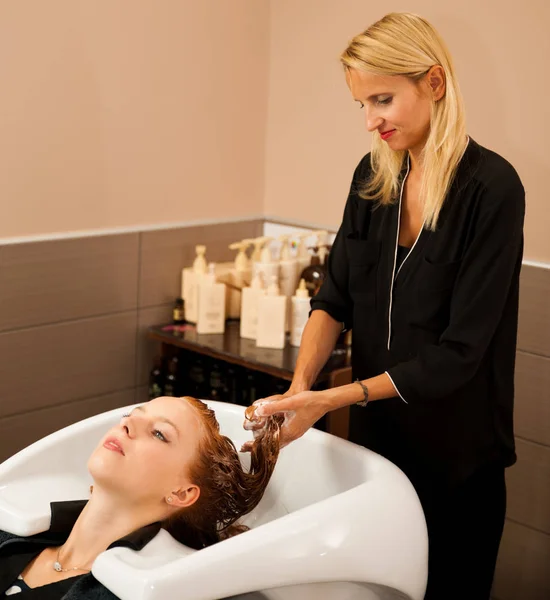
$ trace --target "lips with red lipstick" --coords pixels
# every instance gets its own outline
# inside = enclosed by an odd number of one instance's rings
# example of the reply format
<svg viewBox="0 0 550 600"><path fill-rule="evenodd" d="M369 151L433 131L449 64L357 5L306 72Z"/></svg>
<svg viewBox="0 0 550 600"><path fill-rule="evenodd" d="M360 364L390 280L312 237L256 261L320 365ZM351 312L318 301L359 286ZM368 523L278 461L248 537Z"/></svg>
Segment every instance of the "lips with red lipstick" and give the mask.
<svg viewBox="0 0 550 600"><path fill-rule="evenodd" d="M386 140L390 138L396 130L395 129L391 129L384 132L380 132L380 135L383 140Z"/></svg>
<svg viewBox="0 0 550 600"><path fill-rule="evenodd" d="M120 453L121 455L125 456L125 454L122 446L118 439L114 437L110 437L105 440L103 447L107 449L108 450Z"/></svg>

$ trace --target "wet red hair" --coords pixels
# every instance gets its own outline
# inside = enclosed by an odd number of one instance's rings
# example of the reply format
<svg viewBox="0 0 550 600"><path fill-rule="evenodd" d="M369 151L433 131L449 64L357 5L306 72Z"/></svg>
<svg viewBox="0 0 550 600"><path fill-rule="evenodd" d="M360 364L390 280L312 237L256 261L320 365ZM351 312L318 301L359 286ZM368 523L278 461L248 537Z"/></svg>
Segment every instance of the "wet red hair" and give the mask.
<svg viewBox="0 0 550 600"><path fill-rule="evenodd" d="M239 455L232 441L221 433L214 411L203 402L191 397L184 397L198 412L206 431L200 441L196 459L189 469L190 478L200 489L200 496L194 504L175 513L163 523L164 528L176 539L186 545L197 549L202 548L247 530L245 526L237 524L238 519L251 512L259 503L271 478L279 453L279 432L284 417L278 415L268 418L265 427L254 441L251 453L251 465L248 472L243 469Z"/></svg>

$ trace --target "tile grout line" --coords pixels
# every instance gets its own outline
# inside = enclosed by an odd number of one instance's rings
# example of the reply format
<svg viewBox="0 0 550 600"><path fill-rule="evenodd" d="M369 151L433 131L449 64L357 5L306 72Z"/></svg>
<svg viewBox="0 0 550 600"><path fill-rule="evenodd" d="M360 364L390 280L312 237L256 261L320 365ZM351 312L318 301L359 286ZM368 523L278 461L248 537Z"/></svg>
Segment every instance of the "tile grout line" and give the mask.
<svg viewBox="0 0 550 600"><path fill-rule="evenodd" d="M54 408L58 408L67 407L82 402L88 401L94 399L100 399L110 395L121 393L127 391L135 390L136 386L127 386L123 388L112 390L99 394L84 397L46 406L40 406L40 407L6 415L0 416L0 422L4 420L16 417L29 415L33 413L37 413Z"/></svg>
<svg viewBox="0 0 550 600"><path fill-rule="evenodd" d="M550 533L527 524L516 520L507 516L506 515L506 520L517 525L524 527L530 530L544 535L549 537L550 539Z"/></svg>
<svg viewBox="0 0 550 600"><path fill-rule="evenodd" d="M550 450L550 445L545 444L528 438L522 437L524 436L514 435L515 439L530 443L542 448L544 448Z"/></svg>
<svg viewBox="0 0 550 600"><path fill-rule="evenodd" d="M525 355L540 358L545 358L550 359L550 355L541 354L539 353L521 349L521 348L517 347L516 352L520 352Z"/></svg>
<svg viewBox="0 0 550 600"><path fill-rule="evenodd" d="M24 327L18 327L0 330L0 336L6 334L21 332L48 327L65 324L75 323L80 321L84 321L103 318L130 313L137 310L137 307L136 307L110 312L84 316L61 320L41 323Z"/></svg>

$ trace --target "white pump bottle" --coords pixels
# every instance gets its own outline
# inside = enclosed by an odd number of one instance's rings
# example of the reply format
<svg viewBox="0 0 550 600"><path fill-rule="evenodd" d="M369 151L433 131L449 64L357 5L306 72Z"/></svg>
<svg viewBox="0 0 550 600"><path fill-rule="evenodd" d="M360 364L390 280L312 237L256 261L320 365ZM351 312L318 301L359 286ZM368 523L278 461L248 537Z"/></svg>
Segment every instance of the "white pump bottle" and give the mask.
<svg viewBox="0 0 550 600"><path fill-rule="evenodd" d="M238 250L234 263L234 265L227 278L229 285L227 289L227 317L231 319L238 319L241 315L241 309L242 289L250 283L251 269L250 261L245 253L251 242L246 240L229 245L229 249L234 250Z"/></svg>
<svg viewBox="0 0 550 600"><path fill-rule="evenodd" d="M291 328L290 343L292 346L299 347L301 343L302 334L309 317L310 307L310 301L309 292L307 288L305 280L301 279L295 295L291 300L292 305L291 314Z"/></svg>
<svg viewBox="0 0 550 600"><path fill-rule="evenodd" d="M259 298L258 309L258 323L256 345L259 347L283 349L285 345L286 324L287 310L287 298L279 293L279 288L276 276L272 276L271 283L268 288L266 294Z"/></svg>
<svg viewBox="0 0 550 600"><path fill-rule="evenodd" d="M182 272L182 293L181 297L184 299L185 305L186 320L192 323L196 323L198 319L199 293L199 287L201 278L207 271L207 263L205 255L206 251L206 246L198 244L195 248L196 255L192 267L184 268Z"/></svg>
<svg viewBox="0 0 550 600"><path fill-rule="evenodd" d="M202 276L199 288L199 306L197 324L197 334L220 334L225 332L225 320L226 288L225 284L216 282L215 265L213 262L208 265L208 273Z"/></svg>
<svg viewBox="0 0 550 600"><path fill-rule="evenodd" d="M260 297L266 294L266 290L263 284L263 278L261 273L257 273L252 280L250 287L245 287L242 291L241 318L240 323L240 335L244 338L256 340L257 334L259 301Z"/></svg>

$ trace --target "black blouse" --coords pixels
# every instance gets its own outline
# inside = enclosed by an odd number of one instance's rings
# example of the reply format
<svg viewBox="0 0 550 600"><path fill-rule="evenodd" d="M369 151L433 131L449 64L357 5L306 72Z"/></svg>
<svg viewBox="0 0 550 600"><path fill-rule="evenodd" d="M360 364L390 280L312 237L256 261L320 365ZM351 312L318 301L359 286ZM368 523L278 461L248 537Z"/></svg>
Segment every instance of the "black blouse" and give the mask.
<svg viewBox="0 0 550 600"><path fill-rule="evenodd" d="M424 228L398 269L397 262L401 198L390 206L378 206L357 196L357 187L370 178L370 154L364 157L355 171L342 222L328 260L328 275L319 293L312 300L312 310L323 310L353 330L352 364L354 378L366 379L387 372L401 397L369 403L366 408L351 407L350 439L386 456L404 470L411 478L439 478L448 482L461 480L486 463L499 462L506 466L515 463L513 424L514 371L518 309L519 277L523 250L524 188L515 170L506 160L470 139L443 207L435 233ZM403 183L409 171L406 164L400 177Z"/></svg>
<svg viewBox="0 0 550 600"><path fill-rule="evenodd" d="M30 537L20 537L0 530L0 597L17 582L17 578L32 560L46 548L64 544L87 501L51 502L52 516L50 530ZM117 597L93 577L92 573L73 577L39 587L24 589L19 593L13 594L17 600L74 600L116 600ZM160 523L155 523L138 530L113 543L109 548L123 546L138 551L154 538L161 528Z"/></svg>

